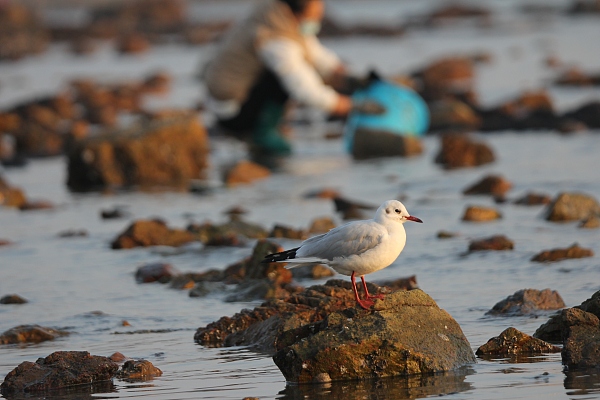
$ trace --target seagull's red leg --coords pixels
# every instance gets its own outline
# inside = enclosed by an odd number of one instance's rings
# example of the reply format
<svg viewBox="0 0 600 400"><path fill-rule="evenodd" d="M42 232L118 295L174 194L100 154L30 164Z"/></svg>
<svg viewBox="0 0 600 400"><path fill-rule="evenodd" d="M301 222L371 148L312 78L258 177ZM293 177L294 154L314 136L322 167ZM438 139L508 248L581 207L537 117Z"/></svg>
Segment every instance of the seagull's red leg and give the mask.
<svg viewBox="0 0 600 400"><path fill-rule="evenodd" d="M369 308L374 305L374 303L371 299L367 298L366 300L362 300L360 299L355 281L355 273L354 270L351 276L351 280L353 288L354 295L357 302L363 309L367 310L371 309ZM364 278L363 281L364 283Z"/></svg>
<svg viewBox="0 0 600 400"><path fill-rule="evenodd" d="M386 296L382 294L372 295L370 294L367 288L366 282L364 276L364 274L361 278L363 287L366 294L366 298L369 299L384 299L385 297Z"/></svg>

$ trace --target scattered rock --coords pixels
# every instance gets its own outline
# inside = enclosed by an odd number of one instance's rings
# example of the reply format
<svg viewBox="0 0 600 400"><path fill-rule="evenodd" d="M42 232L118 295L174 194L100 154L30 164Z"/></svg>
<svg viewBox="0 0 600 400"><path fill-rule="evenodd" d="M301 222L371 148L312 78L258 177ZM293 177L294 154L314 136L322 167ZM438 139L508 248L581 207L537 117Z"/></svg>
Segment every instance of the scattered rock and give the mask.
<svg viewBox="0 0 600 400"><path fill-rule="evenodd" d="M35 200L33 201L27 201L18 208L22 211L26 211L45 210L50 210L55 208L55 206L52 202L45 200Z"/></svg>
<svg viewBox="0 0 600 400"><path fill-rule="evenodd" d="M465 365L476 362L470 346L459 325L448 313L440 309L430 296L417 289L409 291L397 291L387 296L385 300L376 301L374 312L365 312L349 309L329 314L324 320L280 335L278 346L282 348L272 357L287 381L296 383L336 380L349 380L431 373L453 370Z"/></svg>
<svg viewBox="0 0 600 400"><path fill-rule="evenodd" d="M50 35L35 11L21 4L15 3L7 3L0 8L0 25L3 29L0 33L0 61L7 60L17 60L28 55L41 53L46 49L49 43Z"/></svg>
<svg viewBox="0 0 600 400"><path fill-rule="evenodd" d="M469 252L479 251L494 250L498 251L507 250L514 250L514 242L503 235L496 235L491 237L483 239L477 240L472 241L469 245Z"/></svg>
<svg viewBox="0 0 600 400"><path fill-rule="evenodd" d="M168 228L165 222L160 220L139 220L135 221L122 233L112 242L111 247L114 249L127 249L137 247L143 247L160 245L177 247L193 241L197 239L195 235L189 231L177 229L172 229Z"/></svg>
<svg viewBox="0 0 600 400"><path fill-rule="evenodd" d="M560 348L544 341L528 335L510 326L498 336L490 339L487 343L479 347L476 352L477 355L504 355L527 354L555 353L561 351Z"/></svg>
<svg viewBox="0 0 600 400"><path fill-rule="evenodd" d="M569 86L581 86L586 87L591 86L600 85L600 75L594 75L586 73L577 67L571 67L564 71L558 76L554 82L556 85Z"/></svg>
<svg viewBox="0 0 600 400"><path fill-rule="evenodd" d="M296 229L289 227L281 225L275 225L267 237L274 238L283 238L299 240L304 240L308 238L307 232L302 229Z"/></svg>
<svg viewBox="0 0 600 400"><path fill-rule="evenodd" d="M83 237L87 237L88 236L88 232L84 229L78 230L73 229L69 229L69 230L62 231L57 234L58 237L63 238Z"/></svg>
<svg viewBox="0 0 600 400"><path fill-rule="evenodd" d="M344 220L349 219L363 219L365 218L364 214L362 210L376 210L377 206L372 205L359 202L353 200L349 200L341 197L334 197L333 199L335 207L336 212L341 213Z"/></svg>
<svg viewBox="0 0 600 400"><path fill-rule="evenodd" d="M514 204L521 205L531 206L540 205L545 205L551 203L551 198L549 195L531 192L530 192L514 201Z"/></svg>
<svg viewBox="0 0 600 400"><path fill-rule="evenodd" d="M442 231L438 231L437 235L436 235L438 239L447 239L454 238L460 236L460 234L459 233L441 230Z"/></svg>
<svg viewBox="0 0 600 400"><path fill-rule="evenodd" d="M435 159L435 163L442 164L447 169L451 169L469 167L474 167L493 162L495 159L492 149L486 144L472 141L469 136L462 134L453 134L443 134L441 137L441 148Z"/></svg>
<svg viewBox="0 0 600 400"><path fill-rule="evenodd" d="M380 281L376 282L380 287L380 292L384 293L388 293L393 291L402 290L410 290L417 289L418 287L416 275L412 275L412 276L390 280Z"/></svg>
<svg viewBox="0 0 600 400"><path fill-rule="evenodd" d="M128 213L121 208L117 207L114 208L101 210L100 215L101 219L119 219L124 218L128 216Z"/></svg>
<svg viewBox="0 0 600 400"><path fill-rule="evenodd" d="M600 101L592 101L592 102L585 104L578 108L565 114L563 118L579 121L583 123L591 129L596 129L600 128Z"/></svg>
<svg viewBox="0 0 600 400"><path fill-rule="evenodd" d="M567 11L568 14L600 14L600 5L598 1L594 0L572 0L569 8Z"/></svg>
<svg viewBox="0 0 600 400"><path fill-rule="evenodd" d="M149 361L141 359L142 360L127 360L122 367L116 374L116 377L120 379L133 380L139 380L143 381L147 380L151 380L155 377L162 375L162 371L156 367Z"/></svg>
<svg viewBox="0 0 600 400"><path fill-rule="evenodd" d="M436 60L422 70L419 74L422 80L423 84L422 96L428 101L435 100L443 98L447 94L462 94L472 90L475 76L474 61L467 57L449 57Z"/></svg>
<svg viewBox="0 0 600 400"><path fill-rule="evenodd" d="M129 358L119 352L115 352L108 358L112 361L116 363L121 363L127 360Z"/></svg>
<svg viewBox="0 0 600 400"><path fill-rule="evenodd" d="M480 206L468 206L462 218L463 221L480 222L491 221L503 218L500 212L493 208Z"/></svg>
<svg viewBox="0 0 600 400"><path fill-rule="evenodd" d="M20 325L3 332L0 336L0 344L32 343L39 343L44 341L53 340L58 337L65 336L69 334L68 332L54 329L37 325Z"/></svg>
<svg viewBox="0 0 600 400"><path fill-rule="evenodd" d="M478 129L482 123L481 118L473 108L464 102L457 99L445 98L436 101L430 104L430 131L437 131L451 130L462 131L470 131Z"/></svg>
<svg viewBox="0 0 600 400"><path fill-rule="evenodd" d="M494 315L500 315L511 316L532 314L539 310L557 310L565 307L565 304L558 292L547 289L542 290L530 289L522 289L509 296L495 305L485 314Z"/></svg>
<svg viewBox="0 0 600 400"><path fill-rule="evenodd" d="M318 234L325 233L332 229L336 227L336 225L333 219L329 217L321 217L313 220L307 231L311 234Z"/></svg>
<svg viewBox="0 0 600 400"><path fill-rule="evenodd" d="M600 219L597 215L593 215L588 217L581 221L580 225L579 223L579 228L594 229L600 228Z"/></svg>
<svg viewBox="0 0 600 400"><path fill-rule="evenodd" d="M555 222L577 220L581 220L595 214L596 215L600 215L600 205L594 197L582 193L572 192L564 192L559 194L545 210L545 219Z"/></svg>
<svg viewBox="0 0 600 400"><path fill-rule="evenodd" d="M22 304L29 303L27 302L29 301L22 297L17 294L8 294L10 295L6 295L1 298L0 299L0 304Z"/></svg>
<svg viewBox="0 0 600 400"><path fill-rule="evenodd" d="M14 243L9 240L5 239L0 239L0 246L8 246L13 244Z"/></svg>
<svg viewBox="0 0 600 400"><path fill-rule="evenodd" d="M463 190L463 194L468 195L490 195L501 198L511 189L512 185L509 181L505 180L502 176L496 175L487 175L479 181L467 188Z"/></svg>
<svg viewBox="0 0 600 400"><path fill-rule="evenodd" d="M187 226L187 230L197 236L201 242L207 245L218 246L227 245L232 246L237 246L243 243L244 238L261 239L268 237L268 231L260 225L247 222L237 216L232 218L229 222L219 225L215 225L209 222L198 224L193 223Z"/></svg>
<svg viewBox="0 0 600 400"><path fill-rule="evenodd" d="M21 189L13 187L0 176L0 205L8 207L14 207L19 208L23 206L27 201L26 197L24 193Z"/></svg>
<svg viewBox="0 0 600 400"><path fill-rule="evenodd" d="M151 45L149 41L143 34L137 33L131 33L121 36L117 43L117 48L120 53L133 54L138 54L147 52L150 48Z"/></svg>
<svg viewBox="0 0 600 400"><path fill-rule="evenodd" d="M75 385L90 385L102 381L110 380L118 370L118 365L107 357L93 356L85 351L57 351L44 358L39 358L35 363L27 361L23 362L8 374L1 386L2 395L16 395L20 393L33 393L69 387Z"/></svg>
<svg viewBox="0 0 600 400"><path fill-rule="evenodd" d="M419 138L414 136L399 135L389 132L364 129L357 129L354 134L352 149L353 159L360 160L383 157L392 157L396 156L403 157L410 157L418 155L423 152L423 147Z"/></svg>
<svg viewBox="0 0 600 400"><path fill-rule="evenodd" d="M592 297L582 302L582 304L571 309L564 310L559 314L553 316L545 323L538 328L534 334L535 337L548 341L555 342L560 342L567 337L566 334L568 326L577 324L583 321L586 325L598 326L598 318L600 318L600 291L597 291ZM579 313L576 311L583 311L586 313ZM570 312L565 312L568 310L573 310Z"/></svg>
<svg viewBox="0 0 600 400"><path fill-rule="evenodd" d="M251 161L243 160L238 163L226 172L224 180L228 186L234 186L242 184L249 184L259 180L265 179L271 175L271 173L269 169Z"/></svg>
<svg viewBox="0 0 600 400"><path fill-rule="evenodd" d="M291 269L292 274L294 279L320 279L333 276L335 275L335 272L329 268L320 264L312 266L306 266L299 268L295 268Z"/></svg>
<svg viewBox="0 0 600 400"><path fill-rule="evenodd" d="M170 282L173 278L180 275L180 272L174 267L171 264L158 262L144 265L140 267L136 270L135 278L138 283L149 283L153 282L166 283Z"/></svg>
<svg viewBox="0 0 600 400"><path fill-rule="evenodd" d="M282 341L279 337L287 332L291 337L295 337L294 330L303 326L322 320L332 312L357 307L349 280L329 280L329 281L323 285L312 286L301 292L293 293L288 297L283 299L272 299L251 310L245 309L231 317L223 317L219 320L197 330L194 339L200 344L214 346L224 346L247 345L252 346L269 353L273 353L280 348L278 344ZM380 287L368 282L369 293L375 294L380 292Z"/></svg>
<svg viewBox="0 0 600 400"><path fill-rule="evenodd" d="M143 119L125 131L114 131L81 140L74 144L68 156L68 186L74 190L84 190L138 186L143 187L155 186L188 188L190 180L203 177L208 163L208 137L206 131L196 116L192 114L179 113L183 115L152 119Z"/></svg>
<svg viewBox="0 0 600 400"><path fill-rule="evenodd" d="M563 329L562 335L563 337L562 362L570 369L597 369L600 364L600 321L596 315L576 308L572 308L562 311Z"/></svg>
<svg viewBox="0 0 600 400"><path fill-rule="evenodd" d="M567 248L558 248L550 250L546 250L534 256L530 261L539 262L551 262L560 261L565 259L582 258L591 257L595 255L591 249L582 248L576 243L571 246Z"/></svg>

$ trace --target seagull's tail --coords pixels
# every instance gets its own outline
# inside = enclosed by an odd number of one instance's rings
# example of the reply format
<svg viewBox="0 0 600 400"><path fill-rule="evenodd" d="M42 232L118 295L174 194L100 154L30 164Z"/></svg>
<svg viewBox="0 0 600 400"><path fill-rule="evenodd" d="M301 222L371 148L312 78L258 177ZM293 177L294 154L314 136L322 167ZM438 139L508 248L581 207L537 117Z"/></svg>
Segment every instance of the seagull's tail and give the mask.
<svg viewBox="0 0 600 400"><path fill-rule="evenodd" d="M300 248L298 247L292 249L277 253L275 253L268 255L264 258L262 262L264 263L279 262L287 262L287 260L295 259L296 255L296 251Z"/></svg>

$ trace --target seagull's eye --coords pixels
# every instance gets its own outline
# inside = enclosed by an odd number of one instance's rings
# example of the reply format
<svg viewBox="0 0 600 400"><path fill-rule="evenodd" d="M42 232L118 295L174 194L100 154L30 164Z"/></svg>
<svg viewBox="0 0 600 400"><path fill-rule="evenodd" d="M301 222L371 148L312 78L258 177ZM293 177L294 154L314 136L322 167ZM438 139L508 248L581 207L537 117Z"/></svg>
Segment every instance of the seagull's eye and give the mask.
<svg viewBox="0 0 600 400"><path fill-rule="evenodd" d="M395 211L398 215L399 214L402 212L398 209L395 209Z"/></svg>

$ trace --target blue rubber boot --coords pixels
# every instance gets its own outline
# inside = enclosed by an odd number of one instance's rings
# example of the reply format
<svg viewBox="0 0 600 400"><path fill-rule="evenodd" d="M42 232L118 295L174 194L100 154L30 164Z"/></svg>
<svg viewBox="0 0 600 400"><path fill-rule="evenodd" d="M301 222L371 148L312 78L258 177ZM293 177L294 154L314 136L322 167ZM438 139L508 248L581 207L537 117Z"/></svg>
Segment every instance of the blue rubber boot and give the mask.
<svg viewBox="0 0 600 400"><path fill-rule="evenodd" d="M279 104L272 102L268 102L263 107L258 118L257 123L252 134L251 146L253 155L258 157L263 156L286 156L290 154L292 149L290 144L281 134L278 128L284 113L284 104Z"/></svg>

